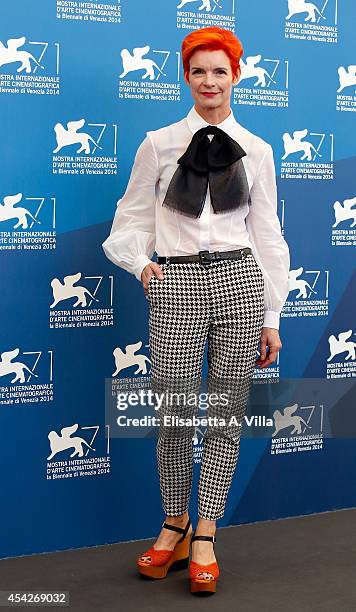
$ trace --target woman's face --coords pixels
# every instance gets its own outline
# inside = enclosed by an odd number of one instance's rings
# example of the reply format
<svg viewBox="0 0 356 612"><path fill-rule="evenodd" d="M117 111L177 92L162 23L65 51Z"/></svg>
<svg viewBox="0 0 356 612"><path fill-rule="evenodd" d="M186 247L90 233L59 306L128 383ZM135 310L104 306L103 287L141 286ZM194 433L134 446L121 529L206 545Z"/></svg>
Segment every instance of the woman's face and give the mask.
<svg viewBox="0 0 356 612"><path fill-rule="evenodd" d="M204 50L198 50L190 57L190 63L189 72L185 79L190 88L195 105L198 112L206 110L219 109L228 111L230 108L230 101L233 85L237 83L240 72L235 78L233 75L229 58L223 50L210 51Z"/></svg>

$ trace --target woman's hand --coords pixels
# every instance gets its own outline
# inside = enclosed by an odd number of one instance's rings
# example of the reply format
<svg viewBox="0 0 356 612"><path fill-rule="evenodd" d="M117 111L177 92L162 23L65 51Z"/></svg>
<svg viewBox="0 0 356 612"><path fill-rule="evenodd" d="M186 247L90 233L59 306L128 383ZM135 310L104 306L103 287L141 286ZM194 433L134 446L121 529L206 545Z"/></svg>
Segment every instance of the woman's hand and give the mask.
<svg viewBox="0 0 356 612"><path fill-rule="evenodd" d="M256 360L256 364L261 368L265 368L267 367L276 360L279 350L283 347L280 339L279 332L277 329L267 327L263 327L260 340L260 357ZM266 349L267 345L269 348L269 352L267 353Z"/></svg>
<svg viewBox="0 0 356 612"><path fill-rule="evenodd" d="M147 264L143 270L141 274L141 279L145 295L146 297L147 295L148 284L152 276L155 276L161 280L165 277L164 276L159 264L155 263L156 262L152 262L148 264Z"/></svg>

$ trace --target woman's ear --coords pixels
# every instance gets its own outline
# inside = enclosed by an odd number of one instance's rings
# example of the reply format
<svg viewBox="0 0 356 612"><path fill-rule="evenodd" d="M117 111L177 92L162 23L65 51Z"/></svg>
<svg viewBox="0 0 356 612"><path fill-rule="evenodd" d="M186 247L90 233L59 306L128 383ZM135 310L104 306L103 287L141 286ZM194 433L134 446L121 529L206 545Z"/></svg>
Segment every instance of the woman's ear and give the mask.
<svg viewBox="0 0 356 612"><path fill-rule="evenodd" d="M184 72L184 79L187 85L190 85L189 78L189 72Z"/></svg>
<svg viewBox="0 0 356 612"><path fill-rule="evenodd" d="M233 85L236 85L240 79L241 73L241 69L242 68L238 67L236 74L233 79Z"/></svg>

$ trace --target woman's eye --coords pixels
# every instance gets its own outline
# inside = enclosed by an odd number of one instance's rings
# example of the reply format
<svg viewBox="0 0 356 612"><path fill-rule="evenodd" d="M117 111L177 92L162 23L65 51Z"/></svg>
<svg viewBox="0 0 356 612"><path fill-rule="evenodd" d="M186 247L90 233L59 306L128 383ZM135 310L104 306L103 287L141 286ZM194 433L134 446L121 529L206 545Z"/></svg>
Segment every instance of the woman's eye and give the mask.
<svg viewBox="0 0 356 612"><path fill-rule="evenodd" d="M200 75L204 74L204 71L201 69L196 69L192 71L192 75ZM215 74L222 75L224 75L224 77L227 73L227 71L223 69L219 69L215 71Z"/></svg>

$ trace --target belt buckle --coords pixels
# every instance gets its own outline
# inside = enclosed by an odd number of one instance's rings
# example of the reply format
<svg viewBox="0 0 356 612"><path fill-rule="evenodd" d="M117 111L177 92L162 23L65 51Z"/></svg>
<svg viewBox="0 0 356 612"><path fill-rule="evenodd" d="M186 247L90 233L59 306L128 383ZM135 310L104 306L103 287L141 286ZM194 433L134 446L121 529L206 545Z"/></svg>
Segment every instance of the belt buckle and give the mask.
<svg viewBox="0 0 356 612"><path fill-rule="evenodd" d="M205 257L207 256L205 255L209 255L209 251L207 250L203 250L205 251L199 251L198 256L199 254L199 263L202 265L210 264L211 262L211 260Z"/></svg>

